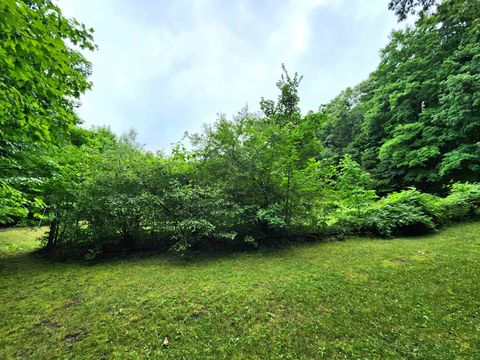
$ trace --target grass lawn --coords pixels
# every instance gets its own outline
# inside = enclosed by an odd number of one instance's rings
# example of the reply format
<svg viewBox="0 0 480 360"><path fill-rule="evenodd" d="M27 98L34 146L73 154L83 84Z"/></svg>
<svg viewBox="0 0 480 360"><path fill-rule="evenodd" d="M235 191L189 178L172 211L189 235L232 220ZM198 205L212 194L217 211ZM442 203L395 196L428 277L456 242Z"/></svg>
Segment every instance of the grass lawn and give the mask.
<svg viewBox="0 0 480 360"><path fill-rule="evenodd" d="M40 232L18 229L0 231L0 358L58 359L204 359L208 358L263 359L361 358L480 359L480 222L452 226L433 236L385 240L373 239L353 239L341 242L303 244L282 249L214 256L205 254L193 260L181 260L168 255L133 255L127 258L104 260L91 264L80 262L51 262L29 252L39 244L34 238ZM169 345L162 345L167 337Z"/></svg>
<svg viewBox="0 0 480 360"><path fill-rule="evenodd" d="M39 241L37 239L43 235L46 231L48 229L44 227L42 228L24 228L8 229L6 230L0 229L0 259L9 256L17 254L21 252L29 251L37 249L40 245Z"/></svg>

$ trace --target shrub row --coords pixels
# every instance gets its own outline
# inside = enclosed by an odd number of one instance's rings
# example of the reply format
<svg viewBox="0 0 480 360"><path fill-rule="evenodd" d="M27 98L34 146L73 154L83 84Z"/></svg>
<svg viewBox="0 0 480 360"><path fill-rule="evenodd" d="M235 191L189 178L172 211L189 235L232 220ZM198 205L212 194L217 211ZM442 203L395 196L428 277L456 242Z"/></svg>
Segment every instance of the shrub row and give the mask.
<svg viewBox="0 0 480 360"><path fill-rule="evenodd" d="M422 193L414 189L407 190L390 194L374 203L364 205L360 212L349 209L345 209L339 213L337 220L333 226L336 232L341 235L362 234L368 234L386 237L401 235L410 235L433 232L443 225L451 222L474 219L480 217L480 183L457 183L452 186L449 195L443 198L429 194Z"/></svg>

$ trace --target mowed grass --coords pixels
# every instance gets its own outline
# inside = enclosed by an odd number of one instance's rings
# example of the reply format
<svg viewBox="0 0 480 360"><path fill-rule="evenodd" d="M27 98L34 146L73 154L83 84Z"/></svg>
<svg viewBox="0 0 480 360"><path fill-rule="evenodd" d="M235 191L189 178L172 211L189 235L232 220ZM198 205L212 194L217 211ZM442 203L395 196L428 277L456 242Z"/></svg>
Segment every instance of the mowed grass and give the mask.
<svg viewBox="0 0 480 360"><path fill-rule="evenodd" d="M352 239L347 241L296 245L284 249L222 255L205 254L189 260L177 259L169 255L133 255L127 258L103 260L92 264L81 262L52 262L28 252L37 245L34 232L18 229L0 231L0 358L57 359L311 359L317 358L406 359L480 359L480 222L452 226L433 236L385 240L373 239ZM169 345L163 345L166 337Z"/></svg>
<svg viewBox="0 0 480 360"><path fill-rule="evenodd" d="M0 229L0 258L21 252L29 251L37 249L40 245L39 238L46 232L47 228L43 227L39 228L28 228L4 229Z"/></svg>

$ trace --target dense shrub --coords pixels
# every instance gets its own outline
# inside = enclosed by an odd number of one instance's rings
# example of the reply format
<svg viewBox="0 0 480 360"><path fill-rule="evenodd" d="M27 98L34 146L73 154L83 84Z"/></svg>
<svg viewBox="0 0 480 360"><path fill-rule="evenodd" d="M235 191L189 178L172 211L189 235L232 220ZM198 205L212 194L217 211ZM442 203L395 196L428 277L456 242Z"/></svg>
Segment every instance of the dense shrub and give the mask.
<svg viewBox="0 0 480 360"><path fill-rule="evenodd" d="M475 218L480 216L480 183L457 183L452 186L450 194L439 202L439 205L441 209L441 219L443 222L465 220Z"/></svg>
<svg viewBox="0 0 480 360"><path fill-rule="evenodd" d="M480 183L458 183L452 185L450 194L444 198L422 193L416 190L408 190L390 194L375 203L365 203L359 212L352 209L342 209L334 225L336 233L343 235L358 234L369 234L385 236L417 234L431 232L448 222L472 219L480 217Z"/></svg>
<svg viewBox="0 0 480 360"><path fill-rule="evenodd" d="M220 188L193 186L181 186L177 184L168 191L165 195L164 202L166 213L163 219L165 227L164 231L174 242L172 249L178 253L183 254L193 246L205 245L209 242L232 242L237 238L236 225L238 221L239 210L237 206L225 199Z"/></svg>
<svg viewBox="0 0 480 360"><path fill-rule="evenodd" d="M360 210L356 209L343 209L337 212L336 217L334 218L330 227L331 229L331 234L342 236L358 235L360 234L367 233L366 222L368 215L372 208L371 204L361 206Z"/></svg>
<svg viewBox="0 0 480 360"><path fill-rule="evenodd" d="M300 79L297 75L290 77L286 71L278 85L281 91L278 101L261 100L262 114L241 113L231 121L222 116L201 133L188 136L192 148L178 144L169 156L144 151L132 134L119 138L100 132L79 146L64 147L56 157L55 174L46 184L44 191L51 225L47 243L48 248L61 248L72 254L84 253L89 259L104 251L137 249L148 247L167 249L183 254L191 249L237 245L255 246L282 242L288 239L316 238L320 234L372 234L386 237L405 234L417 234L435 231L445 221L472 218L480 213L480 186L476 184L455 184L448 198L442 199L412 189L390 194L378 200L371 177L349 154L338 161L325 157L317 136L324 115L312 113L302 116L298 104L297 87Z"/></svg>
<svg viewBox="0 0 480 360"><path fill-rule="evenodd" d="M421 208L401 202L396 203L382 203L372 208L366 219L365 226L367 232L371 232L382 236L403 235L401 234L412 235L433 231L437 228L433 219L422 211Z"/></svg>
<svg viewBox="0 0 480 360"><path fill-rule="evenodd" d="M373 204L368 204L359 212L348 211L341 214L336 227L342 234L361 233L366 233L388 237L394 235L426 233L434 231L437 227L439 216L436 196L425 194L413 189L390 194Z"/></svg>
<svg viewBox="0 0 480 360"><path fill-rule="evenodd" d="M379 201L374 208L367 221L370 228L375 229L379 235L387 236L401 234L414 234L431 231L436 229L438 222L439 216L437 203L438 197L428 194L424 194L415 189L411 189L390 194Z"/></svg>

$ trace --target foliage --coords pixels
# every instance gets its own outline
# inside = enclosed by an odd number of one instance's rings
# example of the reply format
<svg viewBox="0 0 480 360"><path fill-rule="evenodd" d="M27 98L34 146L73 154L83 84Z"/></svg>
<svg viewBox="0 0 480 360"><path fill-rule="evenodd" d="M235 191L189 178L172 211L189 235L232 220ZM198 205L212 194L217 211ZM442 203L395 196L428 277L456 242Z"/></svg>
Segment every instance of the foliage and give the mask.
<svg viewBox="0 0 480 360"><path fill-rule="evenodd" d="M146 152L131 133L118 137L106 128L82 129L74 110L80 95L89 88L90 65L79 51L84 48L94 50L92 30L74 20L66 19L50 0L22 1L6 0L0 6L0 88L0 166L0 224L40 219L50 226L45 247L74 255L83 254L90 260L104 252L152 247L171 250L183 255L190 250L207 247L245 246L256 247L271 242L329 234L372 233L384 236L432 231L449 221L473 218L478 214L478 176L480 169L480 67L480 0L464 1L446 0L437 5L434 1L391 0L389 7L403 20L411 12L419 14L414 24L393 32L390 42L382 52L379 67L366 81L347 89L317 112L302 113L299 109L301 76L289 73L283 65L276 100L260 99L260 112L252 113L245 109L231 119L222 114L200 132L185 136L191 144L178 143L170 154ZM450 186L453 190L446 198L425 194L433 192L443 197Z"/></svg>
<svg viewBox="0 0 480 360"><path fill-rule="evenodd" d="M413 9L422 8L421 15L414 24L393 32L389 44L381 51L381 62L369 79L352 90L348 89L323 108L329 119L319 135L329 150L326 156L340 157L349 152L377 181L376 189L382 194L412 186L427 192L443 193L446 187L454 182L477 181L480 168L480 69L478 65L480 56L480 2L476 0L468 1L446 0L433 7L434 1L400 1L390 1L390 6L402 18Z"/></svg>
<svg viewBox="0 0 480 360"><path fill-rule="evenodd" d="M472 184L468 183L457 183L452 185L451 191L449 195L441 201L440 205L442 210L442 219L445 221L455 221L471 219L480 217L480 184L476 183Z"/></svg>
<svg viewBox="0 0 480 360"><path fill-rule="evenodd" d="M479 184L457 183L451 186L450 194L444 198L422 193L413 189L390 194L375 203L365 203L360 210L355 212L350 209L345 209L337 215L337 223L333 226L339 234L369 233L387 237L404 234L411 235L434 231L449 222L476 219L480 217L480 188Z"/></svg>
<svg viewBox="0 0 480 360"><path fill-rule="evenodd" d="M206 127L204 133L189 136L193 146L190 151L181 145L177 146L170 157L146 152L136 143L134 135L114 140L102 129L83 134L83 139L75 145L66 146L54 156L53 175L45 184L44 191L49 209L50 229L46 247L88 251L89 258L107 249L131 249L149 245L171 249L183 254L191 248L219 242L234 244L258 245L258 241L265 241L279 233L314 231L321 227L332 208L330 202L336 195L332 180L336 172L334 164L314 159L321 149L316 135L320 125L322 115L310 113L302 117L299 111L297 89L301 78L297 75L290 77L284 68L284 75L278 84L280 95L277 102L262 100L263 116L242 112L231 121L222 116L213 126Z"/></svg>
<svg viewBox="0 0 480 360"><path fill-rule="evenodd" d="M347 155L340 161L338 175L336 181L336 185L339 191L344 206L348 208L354 208L359 216L363 206L368 206L371 201L377 198L375 191L367 189L372 184L372 180L369 174L362 169L359 164L352 160L351 155Z"/></svg>
<svg viewBox="0 0 480 360"><path fill-rule="evenodd" d="M415 190L408 190L397 193L393 193L382 199L370 210L366 219L365 224L366 230L382 236L388 236L404 234L413 235L434 231L437 227L437 221L438 215L435 210L434 197L426 194L422 194Z"/></svg>
<svg viewBox="0 0 480 360"><path fill-rule="evenodd" d="M34 154L38 154L46 147L61 143L79 120L73 109L78 106L77 99L92 85L87 79L90 73L90 64L78 50L78 48L94 49L92 30L74 20L63 17L59 7L49 0L20 1L2 0L0 4L0 93L0 180L1 201L0 223L8 222L17 217L25 215L29 209L40 205L38 186L42 179L43 161L36 161Z"/></svg>
<svg viewBox="0 0 480 360"><path fill-rule="evenodd" d="M4 182L0 183L0 224L4 224L12 221L14 217L24 217L28 214L28 210L26 205L27 201L23 196L21 192L15 189Z"/></svg>
<svg viewBox="0 0 480 360"><path fill-rule="evenodd" d="M150 209L154 204L147 191L144 187L148 186L149 166L148 156L144 156L142 152L134 147L131 137L124 137L102 149L87 144L80 148L76 147L64 148L64 160L59 163L59 172L48 183L46 189L48 205L52 210L54 219L51 224L49 246L71 243L74 246L90 246L93 242L95 247L101 247L103 243L108 242L116 243L120 241L128 243L134 241L140 231L139 214L144 211L143 207ZM137 159L146 159L139 163Z"/></svg>
<svg viewBox="0 0 480 360"><path fill-rule="evenodd" d="M325 157L332 157L336 159L340 158L344 154L351 154L355 160L359 160L359 155L358 150L355 144L355 139L359 136L364 119L365 108L362 105L368 97L370 83L365 81L353 88L348 88L340 93L336 98L321 107L321 112L324 116L321 129L318 136L327 151L322 155Z"/></svg>
<svg viewBox="0 0 480 360"><path fill-rule="evenodd" d="M439 0L390 0L388 7L390 10L394 11L400 21L405 20L409 14L415 14L420 7L420 14L423 15L430 8L437 4Z"/></svg>
<svg viewBox="0 0 480 360"><path fill-rule="evenodd" d="M230 228L234 226L237 213L234 206L226 201L219 188L205 187L193 184L188 163L185 159L178 155L174 158L164 158L142 150L135 141L134 133L111 142L107 136L107 146L102 142L92 141L80 147L65 147L62 154L57 155L59 171L46 184L45 190L47 203L51 211L50 231L47 240L47 247L59 247L65 249L86 251L89 258L99 254L105 249L115 250L136 248L152 245L165 248L171 245L173 250L183 253L201 240L232 240L236 233Z"/></svg>
<svg viewBox="0 0 480 360"><path fill-rule="evenodd" d="M216 188L203 188L199 186L179 186L176 183L171 190L166 194L164 205L168 210L168 220L171 224L171 230L168 234L175 242L172 248L175 251L183 254L193 246L211 241L231 241L235 240L237 233L233 230L240 214L236 206L225 199L220 189Z"/></svg>
<svg viewBox="0 0 480 360"><path fill-rule="evenodd" d="M55 157L53 176L45 183L44 194L49 211L50 229L46 242L48 248L58 248L70 255L83 254L90 260L103 252L149 248L169 249L181 255L198 248L239 246L254 247L283 239L325 234L370 233L387 237L400 234L432 232L448 221L468 218L476 214L476 185L455 185L451 195L445 199L413 190L391 193L379 199L372 188L375 182L367 171L348 154L341 157L337 163L335 157L326 157L317 134L323 128L329 112L310 113L304 116L299 113L297 88L301 78L296 75L291 78L284 68L284 75L278 85L280 92L278 101L261 99L262 114L253 114L244 110L231 120L222 115L214 124L205 126L203 133L189 135L190 148L178 143L170 156L144 151L136 141L134 132L118 139L105 129L89 130L78 137L75 145L64 146ZM415 131L420 124L407 124L404 132ZM394 141L389 141L380 150L381 157L385 153ZM416 152L410 161L422 161Z"/></svg>
<svg viewBox="0 0 480 360"><path fill-rule="evenodd" d="M192 155L198 162L196 181L205 184L217 184L225 193L227 198L240 208L242 215L239 232L244 235L264 238L279 230L287 231L297 228L305 228L316 223L318 213L315 209L326 190L331 187L328 183L332 173L327 163L318 161L315 156L319 154L321 147L317 135L323 115L310 113L302 117L298 108L297 88L301 79L296 73L292 78L284 68L284 74L277 84L280 94L277 101L261 99L262 115L256 115L243 111L231 121L222 116L211 126L207 126L203 134L190 135L190 139L194 148Z"/></svg>
<svg viewBox="0 0 480 360"><path fill-rule="evenodd" d="M337 232L342 235L359 234L366 233L379 236L388 237L399 235L411 235L431 232L437 229L439 216L436 202L437 198L431 195L421 193L416 190L409 190L396 193L392 193L375 203L365 203L363 207L355 211L351 209L347 209L343 211L338 215L337 222L334 226Z"/></svg>

